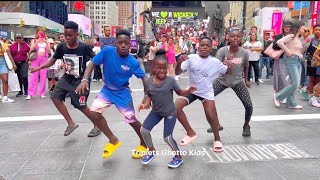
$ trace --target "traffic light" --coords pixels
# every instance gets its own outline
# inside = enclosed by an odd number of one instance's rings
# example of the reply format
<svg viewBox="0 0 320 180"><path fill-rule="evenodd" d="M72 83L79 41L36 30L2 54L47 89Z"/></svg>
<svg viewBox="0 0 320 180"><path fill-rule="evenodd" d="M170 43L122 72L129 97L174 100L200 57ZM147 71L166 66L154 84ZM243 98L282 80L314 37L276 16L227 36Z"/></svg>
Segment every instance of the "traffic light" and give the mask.
<svg viewBox="0 0 320 180"><path fill-rule="evenodd" d="M20 21L20 27L23 27L24 25L24 20L22 18Z"/></svg>

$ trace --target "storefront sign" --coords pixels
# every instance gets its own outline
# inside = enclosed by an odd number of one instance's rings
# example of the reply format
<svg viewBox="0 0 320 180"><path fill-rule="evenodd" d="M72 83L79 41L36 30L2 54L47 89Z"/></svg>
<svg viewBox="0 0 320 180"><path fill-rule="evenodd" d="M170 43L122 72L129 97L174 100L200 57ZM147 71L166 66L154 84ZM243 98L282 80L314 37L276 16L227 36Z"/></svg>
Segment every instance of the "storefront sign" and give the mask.
<svg viewBox="0 0 320 180"><path fill-rule="evenodd" d="M138 46L138 41L133 39L131 41L130 39L131 48L137 48Z"/></svg>
<svg viewBox="0 0 320 180"><path fill-rule="evenodd" d="M8 32L4 31L0 31L0 36L4 38L7 38L8 36Z"/></svg>
<svg viewBox="0 0 320 180"><path fill-rule="evenodd" d="M76 1L73 6L75 10L79 11L83 10L85 6L84 2L80 1Z"/></svg>
<svg viewBox="0 0 320 180"><path fill-rule="evenodd" d="M206 18L205 15L205 8L152 8L151 10L152 14L151 12L152 17L156 19L156 20L155 24L159 25L161 24L165 24L170 18L170 20L173 19L176 21L178 19L185 20L188 18L192 19L195 17L202 18Z"/></svg>
<svg viewBox="0 0 320 180"><path fill-rule="evenodd" d="M117 30L123 29L123 27L121 26L111 26L111 36L116 37L116 34Z"/></svg>

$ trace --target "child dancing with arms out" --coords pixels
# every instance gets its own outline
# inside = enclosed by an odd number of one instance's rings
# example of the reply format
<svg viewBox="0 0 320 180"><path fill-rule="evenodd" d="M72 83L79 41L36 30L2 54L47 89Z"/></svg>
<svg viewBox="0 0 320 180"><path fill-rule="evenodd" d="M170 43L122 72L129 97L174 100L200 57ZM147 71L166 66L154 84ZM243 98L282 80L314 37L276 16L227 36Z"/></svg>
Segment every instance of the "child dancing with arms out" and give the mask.
<svg viewBox="0 0 320 180"><path fill-rule="evenodd" d="M141 160L142 164L149 164L154 158L157 153L152 141L151 135L150 133L154 126L158 124L164 118L164 140L171 148L176 154L173 158L168 164L168 167L175 168L179 167L183 162L183 160L178 146L172 135L173 131L176 121L176 112L175 105L173 101L173 91L175 91L178 95L182 96L190 94L196 90L196 88L192 86L186 90L181 89L174 78L170 76L168 77L165 75L167 74L168 60L165 55L166 53L162 48L156 52L156 55L154 61L153 70L155 73L155 75L149 78L146 85L147 93L145 102L139 105L138 110L146 109L150 106L152 101L152 109L142 125L140 130L143 138L147 145L149 150L145 156Z"/></svg>

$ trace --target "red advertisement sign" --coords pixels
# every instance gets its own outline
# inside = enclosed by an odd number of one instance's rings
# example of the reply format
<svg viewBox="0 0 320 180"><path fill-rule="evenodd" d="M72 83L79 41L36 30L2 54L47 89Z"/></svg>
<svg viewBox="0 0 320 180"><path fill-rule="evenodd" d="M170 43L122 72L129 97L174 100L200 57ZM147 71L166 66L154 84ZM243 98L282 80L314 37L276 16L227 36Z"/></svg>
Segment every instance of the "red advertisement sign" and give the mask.
<svg viewBox="0 0 320 180"><path fill-rule="evenodd" d="M311 25L312 27L318 23L318 13L319 5L320 7L319 1L313 1L312 4L312 10Z"/></svg>
<svg viewBox="0 0 320 180"><path fill-rule="evenodd" d="M144 21L144 16L142 15L140 15L139 22L140 34L144 34L144 25L143 27Z"/></svg>
<svg viewBox="0 0 320 180"><path fill-rule="evenodd" d="M116 37L116 34L117 30L122 29L124 28L121 26L111 26L111 36Z"/></svg>

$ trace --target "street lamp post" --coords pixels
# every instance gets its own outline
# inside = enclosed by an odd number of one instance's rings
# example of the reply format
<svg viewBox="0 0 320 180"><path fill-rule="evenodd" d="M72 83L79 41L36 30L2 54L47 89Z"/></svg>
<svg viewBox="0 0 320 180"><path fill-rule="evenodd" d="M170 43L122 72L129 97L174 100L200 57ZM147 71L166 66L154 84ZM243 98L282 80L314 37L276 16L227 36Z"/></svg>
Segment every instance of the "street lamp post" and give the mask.
<svg viewBox="0 0 320 180"><path fill-rule="evenodd" d="M300 1L300 7L299 20L301 20L302 12L302 1Z"/></svg>

